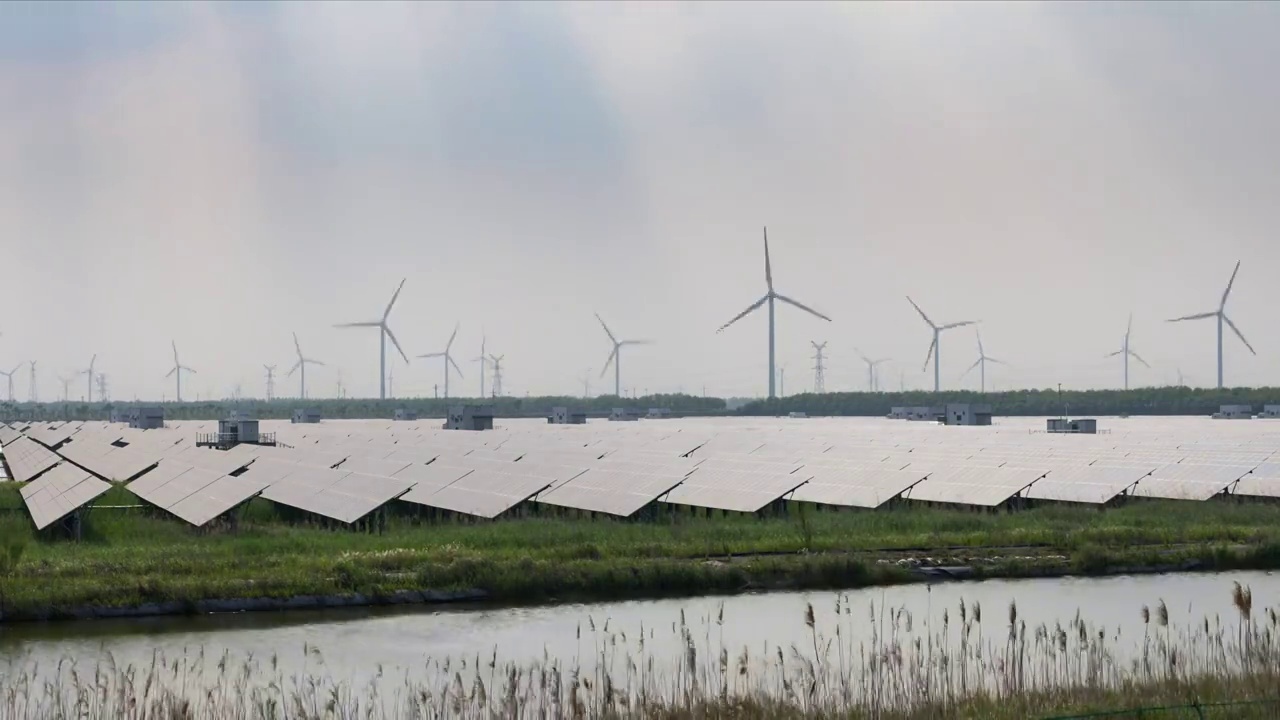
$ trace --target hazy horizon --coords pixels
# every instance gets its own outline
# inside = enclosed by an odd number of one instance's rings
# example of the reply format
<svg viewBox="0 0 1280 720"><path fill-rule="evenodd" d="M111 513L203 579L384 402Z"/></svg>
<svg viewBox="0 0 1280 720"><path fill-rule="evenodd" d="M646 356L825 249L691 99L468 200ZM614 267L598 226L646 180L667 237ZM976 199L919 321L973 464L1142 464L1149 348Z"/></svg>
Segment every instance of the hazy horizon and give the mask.
<svg viewBox="0 0 1280 720"><path fill-rule="evenodd" d="M377 330L332 328L334 324L378 320L401 278L408 280L389 322L410 357L440 351L459 322L453 395L476 395L481 337L503 360L507 395L580 394L589 368L592 394L613 391L613 371L599 377L611 345L592 314L599 312L619 338L656 341L623 350L623 387L638 391L762 397L767 389L767 321L764 309L717 335L716 329L765 294L761 227L768 225L776 290L833 317L828 324L780 303L777 346L788 395L812 388L812 340L828 342L827 391L866 389L866 370L856 352L897 360L882 372L884 389L932 387L932 370L922 371L931 333L905 299L908 294L937 322L978 320L987 354L1011 365L988 367L988 387L1119 388L1124 325L1134 315L1132 347L1154 367L1130 363L1131 385L1215 384L1214 321L1167 324L1165 319L1215 310L1237 259L1243 263L1226 310L1259 354L1255 357L1227 330L1226 385L1280 385L1280 342L1269 336L1267 307L1280 307L1272 270L1280 265L1280 149L1267 132L1280 124L1272 73L1280 64L1280 6L1268 3L270 3L20 3L0 3L0 251L9 298L0 323L0 370L37 359L41 401L61 397L59 378L85 368L94 353L116 399L173 397L171 341L197 374L183 380L183 398L263 395L266 363L278 365L277 395L297 394L292 333L324 368L308 368L309 396L333 397L339 372L350 396L378 396ZM968 327L943 334L943 389L977 389L975 333ZM396 396L431 396L443 373L439 360L403 362L388 344ZM14 377L17 400L29 398L26 367ZM71 384L73 400L85 395L84 377Z"/></svg>

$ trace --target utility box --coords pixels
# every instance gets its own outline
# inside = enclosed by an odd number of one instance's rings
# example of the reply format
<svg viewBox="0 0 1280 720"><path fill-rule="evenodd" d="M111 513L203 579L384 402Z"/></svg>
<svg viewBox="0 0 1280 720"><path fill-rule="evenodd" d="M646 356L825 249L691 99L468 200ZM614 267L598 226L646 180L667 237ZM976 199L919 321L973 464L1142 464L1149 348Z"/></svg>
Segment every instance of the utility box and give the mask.
<svg viewBox="0 0 1280 720"><path fill-rule="evenodd" d="M162 429L164 425L164 408L156 406L138 407L129 409L128 416L129 427L135 429Z"/></svg>
<svg viewBox="0 0 1280 720"><path fill-rule="evenodd" d="M257 444L259 440L259 422L255 420L232 418L224 420L219 420L218 436L226 437L228 444Z"/></svg>
<svg viewBox="0 0 1280 720"><path fill-rule="evenodd" d="M404 408L399 408L394 411L393 420L398 422L415 421L418 419L418 415L416 411Z"/></svg>
<svg viewBox="0 0 1280 720"><path fill-rule="evenodd" d="M946 404L945 425L968 426L988 426L992 424L992 412L991 405L959 403L959 404Z"/></svg>
<svg viewBox="0 0 1280 720"><path fill-rule="evenodd" d="M901 413L899 419L904 419L910 421L939 422L943 420L945 415L945 409L925 406L894 408Z"/></svg>
<svg viewBox="0 0 1280 720"><path fill-rule="evenodd" d="M669 419L671 416L671 410L668 408L650 408L646 416L649 419Z"/></svg>
<svg viewBox="0 0 1280 720"><path fill-rule="evenodd" d="M609 421L622 421L626 422L633 421L638 421L640 418L640 413L637 409L631 408L613 408L609 417Z"/></svg>
<svg viewBox="0 0 1280 720"><path fill-rule="evenodd" d="M1280 405L1265 405L1260 417L1271 419L1280 419Z"/></svg>
<svg viewBox="0 0 1280 720"><path fill-rule="evenodd" d="M316 424L321 422L321 412L317 409L312 408L310 409L295 409L292 414L291 421L294 424Z"/></svg>
<svg viewBox="0 0 1280 720"><path fill-rule="evenodd" d="M492 406L470 405L452 406L442 429L451 430L460 430L481 431L493 429L494 411Z"/></svg>
<svg viewBox="0 0 1280 720"><path fill-rule="evenodd" d="M587 414L583 411L571 411L565 407L554 407L548 419L548 424L585 424L587 420Z"/></svg>
<svg viewBox="0 0 1280 720"><path fill-rule="evenodd" d="M118 408L112 408L110 412L110 423L130 423L132 408Z"/></svg>
<svg viewBox="0 0 1280 720"><path fill-rule="evenodd" d="M1097 419L1078 419L1072 420L1065 418L1051 418L1047 420L1047 433L1054 433L1081 434L1097 434Z"/></svg>
<svg viewBox="0 0 1280 720"><path fill-rule="evenodd" d="M1211 416L1216 419L1252 419L1253 415L1252 405L1222 405L1219 412Z"/></svg>
<svg viewBox="0 0 1280 720"><path fill-rule="evenodd" d="M793 411L788 413L787 417L791 419L803 419L808 417L806 412L800 411Z"/></svg>

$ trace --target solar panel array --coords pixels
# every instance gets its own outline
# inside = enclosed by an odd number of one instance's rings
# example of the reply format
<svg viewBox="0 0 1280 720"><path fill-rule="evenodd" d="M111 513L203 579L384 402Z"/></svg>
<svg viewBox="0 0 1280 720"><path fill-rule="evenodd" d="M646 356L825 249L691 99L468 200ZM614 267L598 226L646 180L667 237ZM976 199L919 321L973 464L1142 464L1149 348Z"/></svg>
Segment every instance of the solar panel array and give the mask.
<svg viewBox="0 0 1280 720"><path fill-rule="evenodd" d="M111 485L93 477L87 472L69 463L62 463L21 488L21 494L37 529L41 530L60 520L108 491Z"/></svg>
<svg viewBox="0 0 1280 720"><path fill-rule="evenodd" d="M992 508L1017 498L1102 505L1122 495L1198 501L1226 493L1280 498L1280 433L1266 420L1228 422L1197 418L1143 418L1103 420L1099 435L1044 434L1042 419L1000 419L990 428L963 428L864 418L721 418L555 426L532 420L507 420L489 432L443 431L437 422L328 421L314 426L264 420L262 431L276 433L280 447L238 446L227 452L193 447L195 433L211 430L212 423L174 423L164 430L140 431L99 423L31 424L22 438L16 426L0 430L6 459L16 479L36 477L63 458L106 479L127 480L137 496L196 525L201 524L256 496L342 522L353 522L394 500L481 518L496 518L531 500L548 506L627 517L654 503L751 513L783 499L873 510L897 499ZM58 455L32 439L54 442Z"/></svg>

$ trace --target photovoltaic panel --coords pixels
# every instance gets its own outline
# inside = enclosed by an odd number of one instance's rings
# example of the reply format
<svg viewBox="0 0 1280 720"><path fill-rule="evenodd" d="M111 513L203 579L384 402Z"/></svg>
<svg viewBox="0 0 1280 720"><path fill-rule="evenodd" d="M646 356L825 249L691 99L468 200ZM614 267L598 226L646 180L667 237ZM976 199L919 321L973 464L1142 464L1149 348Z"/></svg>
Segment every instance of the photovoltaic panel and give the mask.
<svg viewBox="0 0 1280 720"><path fill-rule="evenodd" d="M414 464L410 461L376 459L364 457L352 457L344 461L337 469L367 475L375 475L387 477L393 477L399 472Z"/></svg>
<svg viewBox="0 0 1280 720"><path fill-rule="evenodd" d="M675 487L684 480L685 473L677 468L663 472L649 468L641 470L628 469L629 463L601 463L566 482L538 495L537 502L545 504L624 517L629 517Z"/></svg>
<svg viewBox="0 0 1280 720"><path fill-rule="evenodd" d="M1034 499L1089 504L1105 504L1122 494L1151 473L1155 468L1151 466L1121 466L1087 465L1050 470L1046 476L1033 484L1027 492L1027 497Z"/></svg>
<svg viewBox="0 0 1280 720"><path fill-rule="evenodd" d="M876 508L901 495L926 477L926 473L881 467L873 468L827 465L806 465L799 473L809 476L808 481L797 489L790 499L797 501L848 507Z"/></svg>
<svg viewBox="0 0 1280 720"><path fill-rule="evenodd" d="M197 527L203 526L215 518L245 502L262 492L267 486L244 477L221 476L170 507L168 511Z"/></svg>
<svg viewBox="0 0 1280 720"><path fill-rule="evenodd" d="M6 446L23 436L19 432L7 426L0 426L0 446Z"/></svg>
<svg viewBox="0 0 1280 720"><path fill-rule="evenodd" d="M756 512L793 491L807 480L807 475L787 473L784 465L777 469L750 470L711 466L713 461L708 461L694 470L681 484L661 498L663 502L696 507L748 513Z"/></svg>
<svg viewBox="0 0 1280 720"><path fill-rule="evenodd" d="M448 485L430 493L420 492L420 486L414 488L400 499L406 501L472 516L492 519L504 513L546 489L550 483L542 478L514 475L486 468L469 472Z"/></svg>
<svg viewBox="0 0 1280 720"><path fill-rule="evenodd" d="M110 490L110 485L95 478L83 470L68 463L63 463L45 473L37 480L22 488L22 496L37 530L42 530L96 499Z"/></svg>
<svg viewBox="0 0 1280 720"><path fill-rule="evenodd" d="M1203 501L1222 493L1232 484L1249 473L1253 468L1246 466L1214 466L1187 464L1170 464L1158 468L1148 477L1142 479L1135 488L1133 494L1141 497Z"/></svg>
<svg viewBox="0 0 1280 720"><path fill-rule="evenodd" d="M4 460L9 468L10 477L19 482L28 482L38 477L44 472L57 465L60 459L57 455L33 440L23 437L11 443L4 448Z"/></svg>
<svg viewBox="0 0 1280 720"><path fill-rule="evenodd" d="M907 495L911 500L985 507L992 507L1002 504L1021 492L1044 475L1044 471L1015 468L991 467L966 467L933 471L923 481L911 488Z"/></svg>

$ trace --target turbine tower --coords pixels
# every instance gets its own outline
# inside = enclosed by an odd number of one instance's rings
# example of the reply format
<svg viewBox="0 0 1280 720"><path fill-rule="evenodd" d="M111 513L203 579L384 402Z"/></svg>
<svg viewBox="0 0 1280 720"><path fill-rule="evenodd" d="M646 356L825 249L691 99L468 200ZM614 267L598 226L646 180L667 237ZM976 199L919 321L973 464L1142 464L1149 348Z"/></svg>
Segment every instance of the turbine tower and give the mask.
<svg viewBox="0 0 1280 720"><path fill-rule="evenodd" d="M69 390L70 384L74 381L74 377L70 378L59 376L59 379L63 387L63 403L69 402ZM10 398L12 401L12 382L10 379Z"/></svg>
<svg viewBox="0 0 1280 720"><path fill-rule="evenodd" d="M7 381L8 391L8 402L14 402L14 376L22 367L23 363L19 363L13 370L7 372L3 371L0 371L0 375L6 376Z"/></svg>
<svg viewBox="0 0 1280 720"><path fill-rule="evenodd" d="M418 356L421 359L444 358L444 398L449 399L449 390L450 364L457 371L460 377L463 377L463 373L451 356L450 351L453 343L460 328L460 324L456 324L453 332L443 352L432 353Z"/></svg>
<svg viewBox="0 0 1280 720"><path fill-rule="evenodd" d="M811 341L811 345L815 348L815 354L814 358L815 362L814 391L815 394L820 394L825 392L825 360L824 351L827 344L825 341L820 344L815 341Z"/></svg>
<svg viewBox="0 0 1280 720"><path fill-rule="evenodd" d="M482 342L480 355L472 360L480 365L480 398L485 398L485 376L486 364L489 360L486 356L486 337L482 334Z"/></svg>
<svg viewBox="0 0 1280 720"><path fill-rule="evenodd" d="M857 350L859 356L867 366L868 372L868 392L875 392L879 390L878 373L878 367L885 362L890 360L887 358L872 360L859 350Z"/></svg>
<svg viewBox="0 0 1280 720"><path fill-rule="evenodd" d="M769 371L768 398L776 398L775 385L776 376L775 329L775 300L789 304L819 318L831 322L830 318L819 312L775 291L773 282L766 227L764 233L765 275L767 290L765 295L718 329L718 334L767 303L769 319L768 334L768 349Z"/></svg>
<svg viewBox="0 0 1280 720"><path fill-rule="evenodd" d="M96 359L96 354L92 356L92 358L88 368L79 372L78 375L87 375L87 383L88 387L86 399L88 403L93 403L93 390L95 377L94 370Z"/></svg>
<svg viewBox="0 0 1280 720"><path fill-rule="evenodd" d="M981 340L980 332L976 331L979 356L975 363L966 370L961 377L965 376L975 368L980 368L980 392L985 393L985 367L987 362L1008 365L1003 361L985 355L983 344Z"/></svg>
<svg viewBox="0 0 1280 720"><path fill-rule="evenodd" d="M274 376L277 365L263 365L263 366L266 372L266 400L269 402L275 399L275 378Z"/></svg>
<svg viewBox="0 0 1280 720"><path fill-rule="evenodd" d="M1176 322L1212 318L1217 318L1217 386L1219 390L1224 387L1223 356L1223 326L1225 322L1253 355L1257 354L1237 327L1225 313L1225 306L1241 264L1238 260L1217 310L1172 319L1167 322Z"/></svg>
<svg viewBox="0 0 1280 720"><path fill-rule="evenodd" d="M29 362L30 370L30 389L29 387L30 402L34 404L34 403L38 402L38 394L37 390L38 386L37 379L37 361L33 360Z"/></svg>
<svg viewBox="0 0 1280 720"><path fill-rule="evenodd" d="M934 364L935 387L933 392L940 393L940 336L943 331L969 325L976 324L977 321L964 321L940 325L936 325L908 295L907 299L933 331L933 337L923 369L928 370L929 361L932 357Z"/></svg>
<svg viewBox="0 0 1280 720"><path fill-rule="evenodd" d="M287 375L288 377L292 377L295 372L300 372L300 399L306 399L306 374L305 369L308 364L318 366L323 366L326 364L317 360L306 358L301 350L299 342L295 331L293 335L297 357L297 361Z"/></svg>
<svg viewBox="0 0 1280 720"><path fill-rule="evenodd" d="M174 357L174 366L165 377L167 378L171 376L175 377L176 387L176 402L182 403L181 392L181 376L184 371L192 374L196 374L193 369L181 365L176 347L176 342L172 342Z"/></svg>
<svg viewBox="0 0 1280 720"><path fill-rule="evenodd" d="M1109 358L1119 355L1123 356L1124 362L1124 382L1123 387L1126 391L1130 389L1129 378L1129 358L1132 357L1140 362L1145 366L1150 369L1150 365L1134 351L1131 349L1130 342L1132 323L1132 314L1130 314L1126 332L1123 337L1122 348L1105 356Z"/></svg>
<svg viewBox="0 0 1280 720"><path fill-rule="evenodd" d="M648 340L618 340L605 323L598 313L595 314L597 318L612 344L612 350L602 370L600 377L604 377L611 363L615 370L615 396L622 397L622 391L620 379L620 358L621 350L624 346L653 344Z"/></svg>
<svg viewBox="0 0 1280 720"><path fill-rule="evenodd" d="M387 396L386 377L386 339L390 338L396 349L407 364L409 361L388 324L388 319L391 312L405 283L403 278L400 284L395 291L380 320L370 322L348 323L334 326L338 328L373 327L379 329L380 345L380 399L385 400Z"/></svg>
<svg viewBox="0 0 1280 720"><path fill-rule="evenodd" d="M505 356L498 356L490 355L490 361L493 367L493 388L492 386L493 397L499 397L503 394L502 381L503 379L501 363Z"/></svg>

